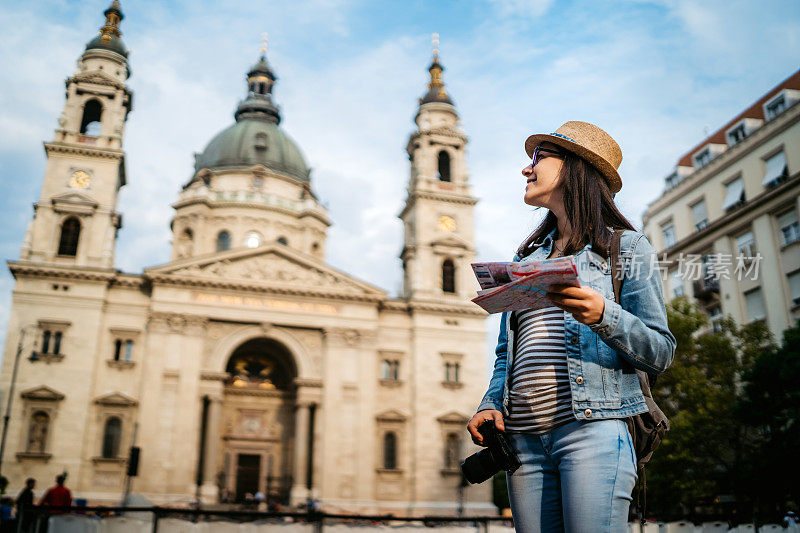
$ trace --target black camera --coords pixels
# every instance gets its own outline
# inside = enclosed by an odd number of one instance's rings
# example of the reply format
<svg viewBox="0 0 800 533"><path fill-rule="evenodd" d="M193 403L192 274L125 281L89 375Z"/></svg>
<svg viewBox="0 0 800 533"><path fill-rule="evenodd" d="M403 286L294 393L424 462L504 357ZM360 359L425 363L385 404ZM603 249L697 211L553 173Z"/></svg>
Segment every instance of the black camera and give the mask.
<svg viewBox="0 0 800 533"><path fill-rule="evenodd" d="M486 448L466 458L460 465L464 477L469 483L474 484L482 483L501 470L505 470L511 475L521 464L516 453L508 441L504 432L497 429L494 420L485 420L478 428Z"/></svg>

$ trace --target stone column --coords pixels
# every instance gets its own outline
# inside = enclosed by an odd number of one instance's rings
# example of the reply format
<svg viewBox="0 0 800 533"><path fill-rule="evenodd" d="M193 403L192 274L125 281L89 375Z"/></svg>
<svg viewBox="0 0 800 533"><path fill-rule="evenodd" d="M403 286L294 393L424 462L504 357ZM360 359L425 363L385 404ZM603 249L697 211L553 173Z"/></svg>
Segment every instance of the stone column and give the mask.
<svg viewBox="0 0 800 533"><path fill-rule="evenodd" d="M308 490L306 486L307 472L309 425L309 403L298 403L296 408L293 476L293 484L290 497L290 504L293 506L305 503L308 495Z"/></svg>
<svg viewBox="0 0 800 533"><path fill-rule="evenodd" d="M323 451L321 435L321 430L323 423L322 404L316 401L314 415L314 432L311 436L312 442L312 453L310 459L311 463L308 467L312 469L312 479L311 496L318 501L321 497L321 485L320 481L321 475L321 469L320 467L323 463Z"/></svg>
<svg viewBox="0 0 800 533"><path fill-rule="evenodd" d="M217 503L218 491L216 476L218 467L217 462L220 433L221 403L221 398L212 395L209 400L204 448L203 469L203 479L201 489L201 497L202 503L211 504Z"/></svg>
<svg viewBox="0 0 800 533"><path fill-rule="evenodd" d="M774 230L770 214L764 214L753 220L752 224L756 245L762 255L762 259L759 264L757 279L761 289L761 294L766 312L767 325L776 339L780 339L782 331L788 327L788 318L785 313L785 298L783 290L785 276L780 258L781 244ZM770 302L781 302L771 307ZM747 317L746 302L745 304L745 318ZM748 275L745 279L750 279L752 275Z"/></svg>

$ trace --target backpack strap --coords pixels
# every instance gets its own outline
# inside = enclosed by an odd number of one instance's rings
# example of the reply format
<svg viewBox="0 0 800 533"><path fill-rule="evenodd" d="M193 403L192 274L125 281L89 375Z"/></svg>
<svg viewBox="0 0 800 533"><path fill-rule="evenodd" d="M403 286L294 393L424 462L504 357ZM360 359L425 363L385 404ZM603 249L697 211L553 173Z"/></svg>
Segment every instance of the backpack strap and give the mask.
<svg viewBox="0 0 800 533"><path fill-rule="evenodd" d="M616 302L621 305L621 288L624 275L624 271L619 262L621 255L621 235L623 230L613 229L612 240L610 248L610 262L612 278L612 283ZM637 373L641 372L645 375L640 375L640 384L644 395L652 398L651 388L658 377L642 371L637 370Z"/></svg>
<svg viewBox="0 0 800 533"><path fill-rule="evenodd" d="M621 303L620 298L622 279L622 272L620 271L618 263L620 255L621 241L621 232L614 229L612 231L612 240L610 250L610 258L613 288L616 302Z"/></svg>
<svg viewBox="0 0 800 533"><path fill-rule="evenodd" d="M612 229L612 239L610 249L610 262L615 301L621 305L621 287L624 273L619 264L621 248L621 235L623 230ZM637 508L640 513L640 523L644 524L646 520L646 478L645 465L640 465L639 469L641 473L641 479L642 483L638 484L637 497ZM650 389L650 382L654 381L652 376L646 374L642 377L642 372L636 369L638 375L643 394L648 396L652 396ZM630 431L631 435L634 440L634 449L636 449L635 437L636 433L633 427L633 420L629 417L626 421ZM639 496L643 494L644 506L639 506Z"/></svg>

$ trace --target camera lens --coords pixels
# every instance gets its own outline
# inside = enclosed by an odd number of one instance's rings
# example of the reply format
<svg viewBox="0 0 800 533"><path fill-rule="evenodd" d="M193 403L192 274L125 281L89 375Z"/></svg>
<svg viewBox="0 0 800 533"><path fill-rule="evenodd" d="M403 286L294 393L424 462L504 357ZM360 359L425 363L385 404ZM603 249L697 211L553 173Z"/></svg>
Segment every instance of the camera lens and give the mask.
<svg viewBox="0 0 800 533"><path fill-rule="evenodd" d="M461 465L462 472L467 481L473 484L482 483L491 477L501 469L492 455L491 449L487 448L476 453L466 458Z"/></svg>

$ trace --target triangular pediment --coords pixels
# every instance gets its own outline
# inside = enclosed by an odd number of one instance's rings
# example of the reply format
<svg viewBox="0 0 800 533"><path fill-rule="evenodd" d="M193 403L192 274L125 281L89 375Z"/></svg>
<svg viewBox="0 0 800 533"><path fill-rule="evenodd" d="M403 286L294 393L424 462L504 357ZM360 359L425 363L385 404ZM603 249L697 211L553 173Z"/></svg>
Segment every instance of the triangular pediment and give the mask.
<svg viewBox="0 0 800 533"><path fill-rule="evenodd" d="M134 399L120 392L111 392L95 399L95 403L101 405L123 407L130 407L135 406L139 403Z"/></svg>
<svg viewBox="0 0 800 533"><path fill-rule="evenodd" d="M63 400L65 395L47 386L40 386L20 392L21 397L27 400L50 401L58 401Z"/></svg>
<svg viewBox="0 0 800 533"><path fill-rule="evenodd" d="M79 82L118 87L123 87L125 85L103 71L97 70L86 73L77 75L72 78L72 81Z"/></svg>
<svg viewBox="0 0 800 533"><path fill-rule="evenodd" d="M404 422L407 420L407 416L401 412L395 409L391 409L381 413L376 416L376 420L384 422Z"/></svg>
<svg viewBox="0 0 800 533"><path fill-rule="evenodd" d="M467 249L471 249L471 245L468 241L457 235L453 234L449 234L431 242L431 246L436 246L456 248Z"/></svg>
<svg viewBox="0 0 800 533"><path fill-rule="evenodd" d="M460 424L469 422L470 418L462 414L455 411L452 411L438 417L437 416L437 421L441 423L456 423Z"/></svg>
<svg viewBox="0 0 800 533"><path fill-rule="evenodd" d="M53 204L57 204L61 203L66 204L74 204L93 207L97 207L97 202L89 196L83 193L75 191L70 191L52 197L51 200Z"/></svg>
<svg viewBox="0 0 800 533"><path fill-rule="evenodd" d="M258 248L234 250L207 255L202 257L184 259L146 270L145 274L151 278L170 279L180 279L191 284L191 279L199 282L212 280L221 281L233 285L260 285L323 291L331 291L351 294L368 295L379 297L385 296L385 291L330 266L309 255L303 254L278 243L272 243Z"/></svg>

